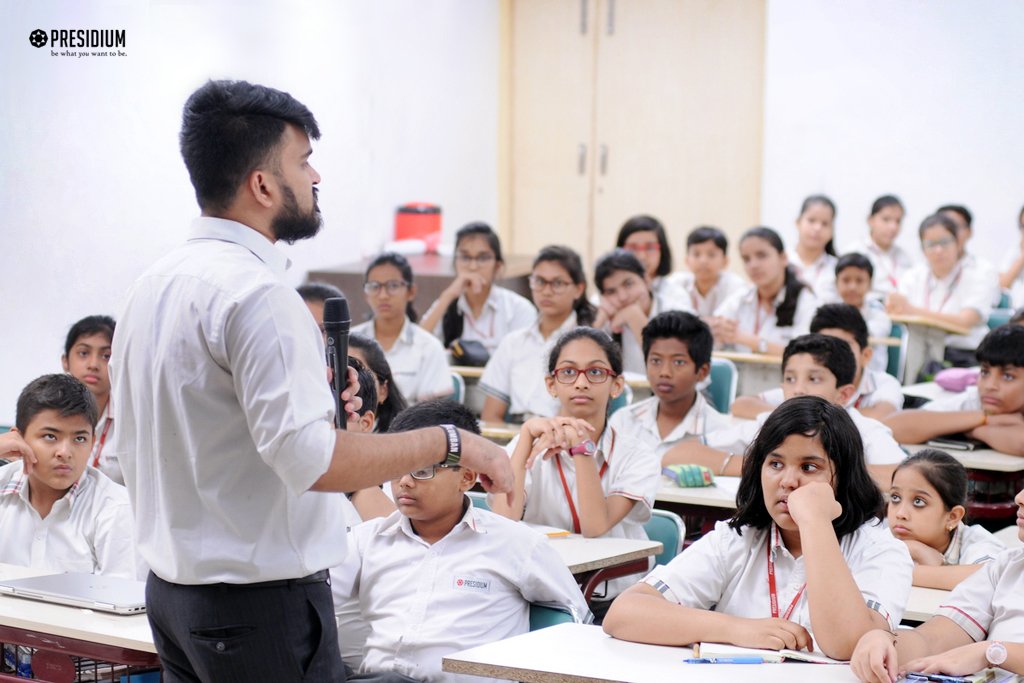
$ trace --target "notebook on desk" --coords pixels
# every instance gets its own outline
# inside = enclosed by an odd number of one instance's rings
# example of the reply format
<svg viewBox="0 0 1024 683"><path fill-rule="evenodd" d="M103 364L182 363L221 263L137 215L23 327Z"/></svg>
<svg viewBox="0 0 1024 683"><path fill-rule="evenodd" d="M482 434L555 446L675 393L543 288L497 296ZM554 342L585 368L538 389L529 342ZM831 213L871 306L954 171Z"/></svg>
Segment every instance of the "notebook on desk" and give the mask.
<svg viewBox="0 0 1024 683"><path fill-rule="evenodd" d="M990 448L987 444L979 440L969 437L964 434L953 434L929 440L925 445L940 449L971 451Z"/></svg>
<svg viewBox="0 0 1024 683"><path fill-rule="evenodd" d="M145 583L129 579L83 573L65 573L12 580L0 581L0 594L124 615L145 612Z"/></svg>
<svg viewBox="0 0 1024 683"><path fill-rule="evenodd" d="M810 663L827 664L845 664L846 662L830 658L820 652L811 652L791 649L773 650L743 647L719 643L702 642L694 646L694 657L712 660L756 657L760 657L764 663L780 663L786 660L792 660Z"/></svg>

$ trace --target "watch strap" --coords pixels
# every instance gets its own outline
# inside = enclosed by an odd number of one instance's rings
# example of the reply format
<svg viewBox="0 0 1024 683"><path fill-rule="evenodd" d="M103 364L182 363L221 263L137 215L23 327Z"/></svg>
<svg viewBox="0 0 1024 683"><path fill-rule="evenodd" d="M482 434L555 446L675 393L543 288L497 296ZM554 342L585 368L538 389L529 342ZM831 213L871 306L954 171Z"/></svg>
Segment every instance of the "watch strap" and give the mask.
<svg viewBox="0 0 1024 683"><path fill-rule="evenodd" d="M459 466L461 459L461 436L457 427L451 424L443 424L439 427L445 432L446 446L446 453L438 465Z"/></svg>

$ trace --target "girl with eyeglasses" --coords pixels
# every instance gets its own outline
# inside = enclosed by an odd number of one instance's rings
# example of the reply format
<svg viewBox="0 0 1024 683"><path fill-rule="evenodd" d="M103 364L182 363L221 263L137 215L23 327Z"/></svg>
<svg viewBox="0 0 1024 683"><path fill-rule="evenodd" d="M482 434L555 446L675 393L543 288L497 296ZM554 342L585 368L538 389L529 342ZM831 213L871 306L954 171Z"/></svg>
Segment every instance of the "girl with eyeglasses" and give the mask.
<svg viewBox="0 0 1024 683"><path fill-rule="evenodd" d="M417 314L412 305L416 294L412 270L406 258L396 253L384 252L371 261L367 268L363 287L366 300L373 313L371 321L352 327L351 333L364 335L378 342L383 349L396 383L407 400L412 404L432 398L450 395L454 390L445 351L438 339L417 324Z"/></svg>
<svg viewBox="0 0 1024 683"><path fill-rule="evenodd" d="M957 243L957 227L953 220L940 212L924 219L918 231L926 263L917 265L906 272L900 280L898 290L887 297L886 308L890 316L918 316L938 322L960 326L969 330L968 335L946 335L946 358L958 366L976 366L974 351L987 332L986 317L991 305L992 284L982 269L966 267Z"/></svg>
<svg viewBox="0 0 1024 683"><path fill-rule="evenodd" d="M586 298L587 283L580 258L572 249L562 246L549 246L542 249L534 261L529 281L533 299L539 313L531 324L505 335L485 367L479 386L486 396L481 415L482 421L491 423L520 422L529 415L552 416L558 412L558 403L548 394L543 381L545 359L560 335L580 325L589 326L594 322L595 309Z"/></svg>
<svg viewBox="0 0 1024 683"><path fill-rule="evenodd" d="M527 326L536 318L537 311L528 300L516 293L494 284L501 275L504 265L500 241L497 234L486 223L474 222L463 226L456 234L454 265L456 275L452 282L431 305L420 323L423 328L432 331L447 347L457 339L478 341L492 354L504 336L511 331Z"/></svg>
<svg viewBox="0 0 1024 683"><path fill-rule="evenodd" d="M672 254L664 226L657 218L647 215L638 215L630 218L620 227L615 247L626 250L634 254L643 266L645 276L652 292L656 296L666 297L672 301L685 300L685 293L679 284L668 277L672 271Z"/></svg>
<svg viewBox="0 0 1024 683"><path fill-rule="evenodd" d="M654 497L660 482L660 462L636 438L606 426L610 402L624 390L620 349L605 332L591 328L578 328L560 337L549 355L545 383L548 391L560 404L557 417L528 419L508 447L515 477L511 504L505 496L489 496L492 510L511 519L558 527L589 537L647 539L643 526L650 518ZM592 608L596 616L604 613L608 601L634 582L628 578L609 581L605 594Z"/></svg>

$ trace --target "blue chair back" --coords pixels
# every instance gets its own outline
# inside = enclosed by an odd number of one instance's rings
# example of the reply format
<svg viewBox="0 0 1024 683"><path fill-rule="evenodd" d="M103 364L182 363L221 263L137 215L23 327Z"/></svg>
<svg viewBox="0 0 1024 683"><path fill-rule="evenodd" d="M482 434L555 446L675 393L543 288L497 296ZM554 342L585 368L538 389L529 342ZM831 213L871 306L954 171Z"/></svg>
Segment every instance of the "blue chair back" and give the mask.
<svg viewBox="0 0 1024 683"><path fill-rule="evenodd" d="M464 404L464 402L466 391L465 381L463 377L457 373L451 371L451 378L453 386L453 393L449 398L460 404Z"/></svg>
<svg viewBox="0 0 1024 683"><path fill-rule="evenodd" d="M680 516L667 510L653 509L651 518L644 526L647 535L652 540L661 542L663 546L663 551L655 557L655 563L659 565L668 564L682 549L685 536L685 525Z"/></svg>
<svg viewBox="0 0 1024 683"><path fill-rule="evenodd" d="M998 308L1003 309L1012 309L1012 300L1009 293L1005 290L1002 290L1000 296L999 302L998 304Z"/></svg>
<svg viewBox="0 0 1024 683"><path fill-rule="evenodd" d="M890 334L891 338L899 339L901 343L897 346L888 346L888 360L886 372L897 379L902 385L905 372L906 357L908 340L905 326L900 323L893 323Z"/></svg>
<svg viewBox="0 0 1024 683"><path fill-rule="evenodd" d="M473 505L478 508L490 511L489 505L487 499L487 494L479 491L468 491L467 494L470 498Z"/></svg>
<svg viewBox="0 0 1024 683"><path fill-rule="evenodd" d="M736 366L731 360L712 357L710 371L710 383L708 390L716 409L723 414L728 414L732 403L736 396L738 383L738 372Z"/></svg>
<svg viewBox="0 0 1024 683"><path fill-rule="evenodd" d="M531 604L529 613L530 631L534 631L563 623L574 623L575 619L569 612L559 609L547 606L536 604Z"/></svg>
<svg viewBox="0 0 1024 683"><path fill-rule="evenodd" d="M995 328L1008 323L1014 312L1013 309L1007 308L998 308L990 311L987 322L989 329L995 329Z"/></svg>
<svg viewBox="0 0 1024 683"><path fill-rule="evenodd" d="M633 398L633 391L629 384L624 384L624 389L622 393L611 401L609 409L609 416L618 410L630 404Z"/></svg>

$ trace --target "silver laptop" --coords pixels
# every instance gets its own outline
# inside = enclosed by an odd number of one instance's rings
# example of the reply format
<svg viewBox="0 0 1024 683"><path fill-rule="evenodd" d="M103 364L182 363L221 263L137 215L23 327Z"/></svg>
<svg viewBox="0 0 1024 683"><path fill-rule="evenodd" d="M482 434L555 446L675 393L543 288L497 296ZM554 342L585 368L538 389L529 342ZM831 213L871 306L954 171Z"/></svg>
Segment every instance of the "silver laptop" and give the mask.
<svg viewBox="0 0 1024 683"><path fill-rule="evenodd" d="M145 612L145 583L129 579L83 573L65 573L52 575L0 581L0 594L118 614L135 614Z"/></svg>

